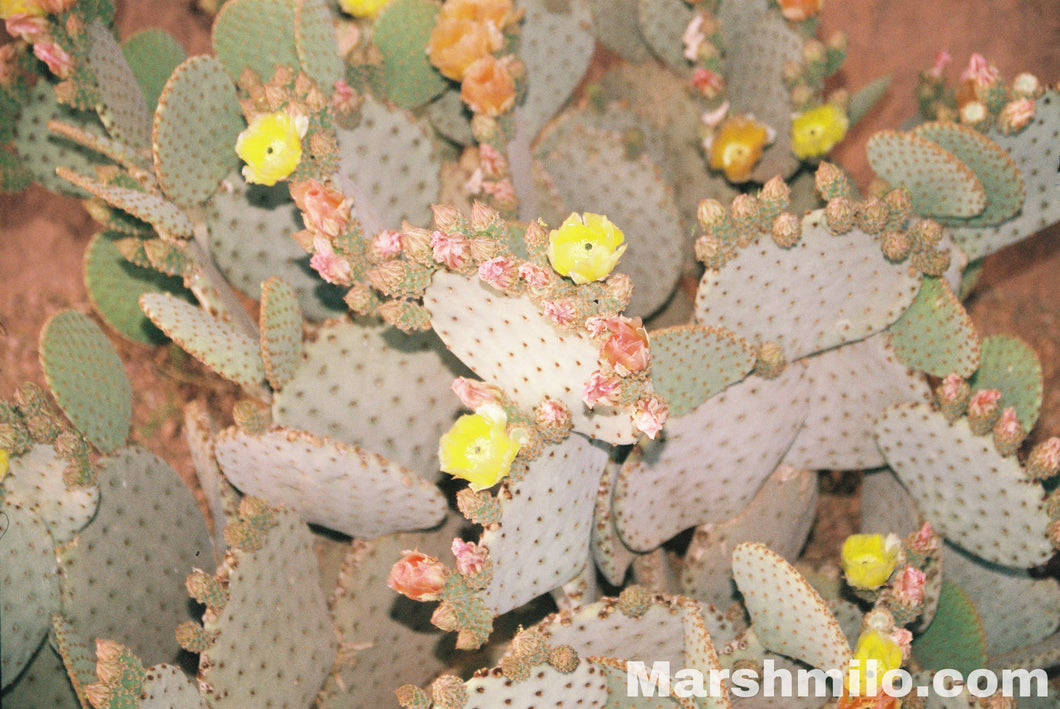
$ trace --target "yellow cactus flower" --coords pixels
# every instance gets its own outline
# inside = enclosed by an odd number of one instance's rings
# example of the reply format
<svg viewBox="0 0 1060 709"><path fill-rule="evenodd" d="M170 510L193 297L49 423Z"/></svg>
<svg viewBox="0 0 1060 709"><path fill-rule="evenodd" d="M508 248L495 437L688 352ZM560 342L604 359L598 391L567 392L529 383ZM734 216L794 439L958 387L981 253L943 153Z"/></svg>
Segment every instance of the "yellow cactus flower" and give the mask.
<svg viewBox="0 0 1060 709"><path fill-rule="evenodd" d="M857 683L854 687L852 672L847 672L844 682L849 692L862 695L878 693L882 687L884 674L889 671L899 669L903 659L903 653L900 645L888 635L878 630L868 630L859 636L850 667L857 670Z"/></svg>
<svg viewBox="0 0 1060 709"><path fill-rule="evenodd" d="M0 0L0 19L6 19L15 15L22 14L37 16L45 15L45 9L35 0Z"/></svg>
<svg viewBox="0 0 1060 709"><path fill-rule="evenodd" d="M855 588L866 589L875 589L885 583L897 564L900 548L898 537L892 534L885 537L879 534L855 534L848 537L844 542L841 553L841 563L848 582Z"/></svg>
<svg viewBox="0 0 1060 709"><path fill-rule="evenodd" d="M710 144L708 157L710 169L722 170L730 181L736 183L747 181L751 176L752 170L760 158L764 147L770 142L770 133L767 127L751 118L742 116L734 116L726 119L721 123Z"/></svg>
<svg viewBox="0 0 1060 709"><path fill-rule="evenodd" d="M7 450L0 449L0 479L3 479L6 475L9 469L9 458Z"/></svg>
<svg viewBox="0 0 1060 709"><path fill-rule="evenodd" d="M390 0L339 0L339 5L342 11L355 17L368 18L373 18L387 5Z"/></svg>
<svg viewBox="0 0 1060 709"><path fill-rule="evenodd" d="M827 103L793 116L792 127L792 149L795 155L801 159L812 159L824 156L845 136L849 125L849 119L846 113L835 104Z"/></svg>
<svg viewBox="0 0 1060 709"><path fill-rule="evenodd" d="M573 212L562 224L559 229L550 231L547 254L550 262L555 271L564 276L569 276L577 285L604 279L612 270L625 250L623 233L603 215L588 213L581 215Z"/></svg>
<svg viewBox="0 0 1060 709"><path fill-rule="evenodd" d="M507 418L502 408L496 404L484 404L476 409L475 413L461 416L440 439L438 452L441 471L469 481L471 489L477 491L491 487L507 476L523 441L522 437L514 433L510 436L506 431Z"/></svg>
<svg viewBox="0 0 1060 709"><path fill-rule="evenodd" d="M301 157L301 140L308 128L308 119L301 115L292 115L283 111L258 115L238 137L235 148L238 155L246 164L243 168L243 175L248 182L266 185L273 185L289 176L297 167Z"/></svg>

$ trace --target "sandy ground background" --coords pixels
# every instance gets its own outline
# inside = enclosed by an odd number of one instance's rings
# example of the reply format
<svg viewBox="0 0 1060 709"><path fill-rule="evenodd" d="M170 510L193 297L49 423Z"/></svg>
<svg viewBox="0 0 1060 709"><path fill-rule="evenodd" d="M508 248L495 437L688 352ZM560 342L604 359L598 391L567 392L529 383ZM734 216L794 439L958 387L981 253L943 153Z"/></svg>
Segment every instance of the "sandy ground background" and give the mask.
<svg viewBox="0 0 1060 709"><path fill-rule="evenodd" d="M1008 78L1027 69L1051 84L1060 80L1060 0L825 0L820 37L842 28L849 38L849 56L835 83L854 90L877 77L888 73L894 78L889 94L873 114L861 122L832 157L866 185L871 176L864 155L865 140L877 130L896 127L915 112L914 89L918 72L931 64L937 49L948 49L959 67L973 51L985 54ZM0 396L8 397L21 380L43 381L37 358L37 336L47 317L65 307L92 313L81 279L81 258L95 225L78 201L33 188L21 194L0 197ZM979 285L968 305L980 334L1018 334L1036 349L1044 366L1046 383L1045 407L1034 441L1060 432L1060 310L1060 229L1054 228L989 258ZM191 466L180 436L180 409L190 399L205 399L216 407L231 403L235 390L172 347L148 348L114 339L134 384L134 439L163 456L191 480ZM160 26L175 35L190 54L208 52L210 17L196 10L191 0L128 0L118 3L120 32L123 37L148 26ZM857 525L856 478L824 475L821 483L827 493L809 554L822 556ZM1060 145L1044 146L1060 160Z"/></svg>

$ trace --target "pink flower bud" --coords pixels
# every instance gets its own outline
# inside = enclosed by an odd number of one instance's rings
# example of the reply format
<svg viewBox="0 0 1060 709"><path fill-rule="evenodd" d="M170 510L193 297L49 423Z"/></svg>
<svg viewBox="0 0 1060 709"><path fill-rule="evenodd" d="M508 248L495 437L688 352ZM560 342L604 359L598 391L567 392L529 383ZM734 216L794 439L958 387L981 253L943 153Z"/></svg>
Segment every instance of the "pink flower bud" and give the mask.
<svg viewBox="0 0 1060 709"><path fill-rule="evenodd" d="M505 257L496 257L480 264L478 271L479 278L490 285L499 290L504 291L511 287L515 282L518 276L517 270L513 261Z"/></svg>
<svg viewBox="0 0 1060 709"><path fill-rule="evenodd" d="M935 56L933 65L926 73L930 78L937 79L941 79L944 68L952 61L952 57L947 50L942 49L937 52Z"/></svg>
<svg viewBox="0 0 1060 709"><path fill-rule="evenodd" d="M534 409L535 421L542 428L555 426L565 427L571 423L571 415L567 406L561 402L551 399L545 399Z"/></svg>
<svg viewBox="0 0 1060 709"><path fill-rule="evenodd" d="M439 230L450 232L459 226L463 220L462 216L456 208L450 205L433 204L431 207L435 224Z"/></svg>
<svg viewBox="0 0 1060 709"><path fill-rule="evenodd" d="M574 320L576 311L573 304L567 300L544 300L542 304L544 315L559 325L564 326L570 325Z"/></svg>
<svg viewBox="0 0 1060 709"><path fill-rule="evenodd" d="M482 571L487 562L487 553L484 549L480 548L473 542L465 542L458 538L454 538L451 546L452 552L456 558L456 565L459 573L466 576L476 574Z"/></svg>
<svg viewBox="0 0 1060 709"><path fill-rule="evenodd" d="M930 522L924 522L924 523L913 539L910 545L912 550L922 554L933 552L938 549L938 537L934 532Z"/></svg>
<svg viewBox="0 0 1060 709"><path fill-rule="evenodd" d="M996 67L990 64L982 54L974 53L970 57L968 66L960 76L961 82L970 82L980 88L989 86L994 83L999 79L999 73Z"/></svg>
<svg viewBox="0 0 1060 709"><path fill-rule="evenodd" d="M377 234L372 243L375 252L382 258L387 258L399 254L402 249L400 232L392 230L385 230Z"/></svg>
<svg viewBox="0 0 1060 709"><path fill-rule="evenodd" d="M59 78L67 78L73 68L73 60L71 56L60 47L53 43L38 43L34 45L33 50L36 57L47 64L49 70Z"/></svg>
<svg viewBox="0 0 1060 709"><path fill-rule="evenodd" d="M518 268L518 274L530 287L539 289L548 287L552 281L551 273L551 269L546 269L531 263L523 263Z"/></svg>
<svg viewBox="0 0 1060 709"><path fill-rule="evenodd" d="M439 560L418 551L405 550L400 560L393 565L387 580L388 587L416 601L430 601L438 599L445 583L446 569Z"/></svg>
<svg viewBox="0 0 1060 709"><path fill-rule="evenodd" d="M452 269L458 270L463 267L470 253L470 244L464 237L458 234L445 234L439 231L434 231L430 237L433 258L438 262L443 263Z"/></svg>
<svg viewBox="0 0 1060 709"><path fill-rule="evenodd" d="M452 390L466 407L475 410L485 404L494 404L499 402L499 391L494 387L484 382L470 379L463 377L457 377L451 385Z"/></svg>
<svg viewBox="0 0 1060 709"><path fill-rule="evenodd" d="M599 404L606 406L614 405L617 401L617 397L620 391L621 381L600 371L592 372L583 389L583 400L590 409Z"/></svg>
<svg viewBox="0 0 1060 709"><path fill-rule="evenodd" d="M925 585L926 577L923 571L913 566L905 566L898 576L894 585L894 596L903 606L914 607L924 602L925 594Z"/></svg>

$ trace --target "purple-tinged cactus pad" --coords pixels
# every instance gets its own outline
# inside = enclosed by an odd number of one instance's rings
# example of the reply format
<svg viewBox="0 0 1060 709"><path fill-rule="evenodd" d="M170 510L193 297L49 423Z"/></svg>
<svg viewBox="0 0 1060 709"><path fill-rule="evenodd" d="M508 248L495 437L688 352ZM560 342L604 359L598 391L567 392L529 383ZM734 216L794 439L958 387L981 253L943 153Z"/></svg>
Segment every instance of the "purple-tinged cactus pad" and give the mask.
<svg viewBox="0 0 1060 709"><path fill-rule="evenodd" d="M774 380L751 377L715 396L684 417L670 418L658 440L640 444L626 461L616 484L613 505L614 522L624 542L633 550L650 551L683 530L697 525L727 521L742 510L777 466L801 426L808 407L810 388L802 365L795 364Z"/></svg>
<svg viewBox="0 0 1060 709"><path fill-rule="evenodd" d="M436 487L407 470L375 453L298 430L279 428L258 436L231 427L220 434L214 442L215 456L226 477L244 493L264 498L274 505L285 505L296 511L307 521L356 537L368 538L392 532L431 527L445 517L445 499Z"/></svg>
<svg viewBox="0 0 1060 709"><path fill-rule="evenodd" d="M725 327L756 345L772 340L781 346L788 361L845 343L863 339L892 325L913 301L920 287L920 274L909 274L907 264L887 262L875 237L856 229L837 237L826 228L823 209L803 217L801 240L791 249L781 249L772 239L762 238L741 252L720 271L705 271L696 296L696 321L702 324Z"/></svg>
<svg viewBox="0 0 1060 709"><path fill-rule="evenodd" d="M837 621L820 596L797 571L778 554L761 544L746 542L737 546L733 553L733 576L752 620L752 627L763 647L823 670L844 668L851 655L851 650Z"/></svg>
<svg viewBox="0 0 1060 709"><path fill-rule="evenodd" d="M741 542L750 541L762 543L792 562L801 550L809 534L816 513L817 499L817 475L809 470L797 470L783 463L771 476L739 515L723 523L703 525L697 528L684 557L680 579L682 593L702 602L725 608L734 601L730 550Z"/></svg>
<svg viewBox="0 0 1060 709"><path fill-rule="evenodd" d="M22 505L46 524L56 546L64 545L89 523L96 512L99 501L99 486L68 488L63 480L63 472L70 462L58 454L51 444L36 444L26 454L10 459L9 470L0 483L0 493L5 501Z"/></svg>
<svg viewBox="0 0 1060 709"><path fill-rule="evenodd" d="M586 333L573 333L556 327L528 298L501 296L477 279L441 271L436 273L424 296L424 304L431 313L432 326L450 350L487 382L500 388L528 413L547 397L562 402L570 409L575 430L613 444L633 443L638 437L628 412L600 406L591 411L582 402L583 385L597 368L599 348Z"/></svg>
<svg viewBox="0 0 1060 709"><path fill-rule="evenodd" d="M990 436L975 436L963 416L952 424L926 404L902 404L888 408L876 422L877 442L889 465L912 495L922 515L950 542L988 561L1010 568L1028 568L1045 562L1054 552L1045 534L1049 519L1044 507L1042 487L1028 481L1015 457L1002 457L996 450Z"/></svg>
<svg viewBox="0 0 1060 709"><path fill-rule="evenodd" d="M914 369L938 377L944 377L952 373L967 378L978 368L980 355L980 340L970 317L945 281L940 278L924 275L919 293L913 303L890 328L891 344L899 361Z"/></svg>
<svg viewBox="0 0 1060 709"><path fill-rule="evenodd" d="M487 548L493 565L492 579L480 595L490 610L497 616L569 581L581 571L588 559L595 496L607 459L607 451L577 435L573 435L560 444L546 447L539 457L530 462L528 473L518 482L505 481L500 493L501 517L499 528L484 531L480 544Z"/></svg>
<svg viewBox="0 0 1060 709"><path fill-rule="evenodd" d="M851 470L882 467L885 462L874 441L873 426L878 415L889 405L906 402L926 402L931 400L931 391L924 377L898 360L886 334L877 334L866 339L821 352L804 359L812 388L810 408L802 428L785 457L785 462L799 468Z"/></svg>
<svg viewBox="0 0 1060 709"><path fill-rule="evenodd" d="M668 403L670 416L679 417L689 413L711 397L744 378L754 367L756 359L755 351L743 338L722 328L691 324L650 332L651 374L655 390Z"/></svg>

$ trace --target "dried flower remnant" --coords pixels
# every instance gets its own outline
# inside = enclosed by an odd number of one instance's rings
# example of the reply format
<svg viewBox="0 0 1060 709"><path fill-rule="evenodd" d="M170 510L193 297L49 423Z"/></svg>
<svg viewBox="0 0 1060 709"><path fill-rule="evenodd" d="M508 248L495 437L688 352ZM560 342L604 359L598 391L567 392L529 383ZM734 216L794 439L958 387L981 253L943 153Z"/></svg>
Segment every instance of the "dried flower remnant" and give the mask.
<svg viewBox="0 0 1060 709"><path fill-rule="evenodd" d="M400 560L393 565L387 579L388 587L416 601L429 601L438 600L445 583L446 569L438 559L414 550L405 550Z"/></svg>
<svg viewBox="0 0 1060 709"><path fill-rule="evenodd" d="M901 544L895 535L884 536L879 534L855 534L848 537L843 544L841 554L841 564L849 584L855 588L869 590L877 588L886 583L897 563Z"/></svg>
<svg viewBox="0 0 1060 709"><path fill-rule="evenodd" d="M834 104L826 103L798 114L792 119L792 149L795 155L801 159L813 159L823 157L845 136L849 125L849 118L843 110Z"/></svg>
<svg viewBox="0 0 1060 709"><path fill-rule="evenodd" d="M735 183L747 181L761 156L763 150L770 140L770 133L767 127L752 118L744 116L732 116L721 122L709 145L708 152L709 165L711 169L723 171L727 179Z"/></svg>
<svg viewBox="0 0 1060 709"><path fill-rule="evenodd" d="M483 404L474 413L461 416L441 438L439 444L439 457L441 471L469 481L472 490L477 491L491 487L507 476L522 443L521 437L514 432L510 436L506 430L507 418L502 408L495 404Z"/></svg>
<svg viewBox="0 0 1060 709"><path fill-rule="evenodd" d="M255 117L247 128L239 134L236 144L236 152L245 163L242 173L248 182L270 186L287 177L297 168L302 154L301 141L308 129L308 118L299 114L293 115L283 110Z"/></svg>
<svg viewBox="0 0 1060 709"><path fill-rule="evenodd" d="M650 361L649 340L640 318L613 317L605 319L609 335L601 351L604 360L608 362L621 377L646 369Z"/></svg>
<svg viewBox="0 0 1060 709"><path fill-rule="evenodd" d="M652 398L638 402L632 415L632 422L634 427L652 439L661 431L669 415L669 409L665 402L657 398Z"/></svg>
<svg viewBox="0 0 1060 709"><path fill-rule="evenodd" d="M559 229L550 231L547 255L553 269L561 275L569 277L578 285L605 279L610 273L625 250L624 235L606 216L590 213L578 214L573 212L562 224Z"/></svg>
<svg viewBox="0 0 1060 709"><path fill-rule="evenodd" d="M316 234L332 237L337 237L345 231L349 221L351 204L349 199L341 193L312 178L311 180L291 184L290 191L295 202L301 210L305 226Z"/></svg>
<svg viewBox="0 0 1060 709"><path fill-rule="evenodd" d="M485 568L487 561L487 554L485 550L479 547L473 542L467 542L455 537L450 548L456 559L457 570L463 575L467 576L481 572Z"/></svg>
<svg viewBox="0 0 1060 709"><path fill-rule="evenodd" d="M334 252L331 242L321 236L316 236L313 241L314 253L310 260L310 266L319 273L324 280L333 284L349 285L352 275L351 265L345 259Z"/></svg>

